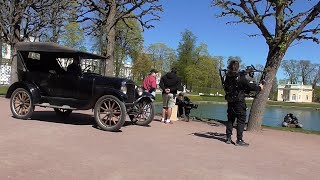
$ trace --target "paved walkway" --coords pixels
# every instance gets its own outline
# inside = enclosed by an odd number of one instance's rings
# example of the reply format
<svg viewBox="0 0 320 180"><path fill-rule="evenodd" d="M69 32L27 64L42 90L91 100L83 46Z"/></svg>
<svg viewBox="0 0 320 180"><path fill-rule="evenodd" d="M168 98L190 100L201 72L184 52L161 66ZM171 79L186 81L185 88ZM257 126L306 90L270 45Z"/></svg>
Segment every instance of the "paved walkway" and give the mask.
<svg viewBox="0 0 320 180"><path fill-rule="evenodd" d="M67 121L58 118L51 109L37 108L31 120L19 120L12 118L8 99L0 98L0 179L34 180L39 179L43 180L54 179L93 179L128 180L132 179L145 180L157 179L172 180L182 179L184 180L247 179L320 179L320 157L319 153L320 147L320 136L272 130L265 130L260 133L245 132L245 139L250 143L250 147L237 147L233 145L228 145L223 142L225 128L221 126L216 126L198 122L177 122L168 126L157 121L151 122L151 127L143 127L128 125L122 128L122 132L113 133L102 131L92 127L93 118L90 111L73 113Z"/></svg>

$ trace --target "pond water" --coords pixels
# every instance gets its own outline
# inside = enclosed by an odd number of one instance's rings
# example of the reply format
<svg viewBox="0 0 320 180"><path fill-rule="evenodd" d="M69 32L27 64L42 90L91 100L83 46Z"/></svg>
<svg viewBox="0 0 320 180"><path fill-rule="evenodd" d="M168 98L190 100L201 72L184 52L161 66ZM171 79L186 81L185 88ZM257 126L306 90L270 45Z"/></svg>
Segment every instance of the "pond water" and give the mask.
<svg viewBox="0 0 320 180"><path fill-rule="evenodd" d="M303 129L307 130L311 130L320 131L320 111L313 109L304 109L284 107L271 106L267 106L263 118L263 125L271 126L276 127L281 127L281 124L285 115L291 112L299 119L299 122L303 124ZM216 119L224 121L227 121L227 117L226 113L227 109L227 104L199 104L198 109L191 109L191 116L194 116L203 118ZM156 104L156 112L161 114L161 104ZM247 113L249 116L250 107L248 107Z"/></svg>

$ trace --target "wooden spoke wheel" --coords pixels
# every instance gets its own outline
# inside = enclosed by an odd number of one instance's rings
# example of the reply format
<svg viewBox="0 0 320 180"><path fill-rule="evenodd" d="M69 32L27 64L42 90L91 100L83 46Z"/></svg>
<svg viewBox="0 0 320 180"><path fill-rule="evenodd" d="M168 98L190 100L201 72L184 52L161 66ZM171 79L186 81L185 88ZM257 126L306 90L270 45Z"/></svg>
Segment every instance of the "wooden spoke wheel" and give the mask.
<svg viewBox="0 0 320 180"><path fill-rule="evenodd" d="M10 102L10 106L12 113L15 118L22 119L26 119L30 118L34 110L34 106L31 95L26 89L21 88L17 88L12 94Z"/></svg>
<svg viewBox="0 0 320 180"><path fill-rule="evenodd" d="M145 100L143 100L137 104L138 112L139 113L135 115L131 115L129 116L131 120L131 121L138 125L145 126L149 124L153 121L154 117L154 113L155 109L154 105L151 101Z"/></svg>
<svg viewBox="0 0 320 180"><path fill-rule="evenodd" d="M117 131L122 127L125 122L126 114L126 109L124 103L114 96L110 95L106 95L106 96L101 97L96 103L94 110L95 121L101 129L108 131Z"/></svg>

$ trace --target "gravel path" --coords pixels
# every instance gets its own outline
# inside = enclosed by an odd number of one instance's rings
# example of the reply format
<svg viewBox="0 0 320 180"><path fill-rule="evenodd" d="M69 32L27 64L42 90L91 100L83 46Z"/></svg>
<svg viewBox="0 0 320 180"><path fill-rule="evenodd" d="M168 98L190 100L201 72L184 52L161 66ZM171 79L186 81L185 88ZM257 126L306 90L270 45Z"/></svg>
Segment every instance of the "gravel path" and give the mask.
<svg viewBox="0 0 320 180"><path fill-rule="evenodd" d="M162 124L157 119L151 123L151 127L143 127L127 124L120 132L114 133L102 131L93 127L92 111L73 112L68 120L59 119L51 109L38 108L30 120L19 120L11 117L8 99L0 98L0 179L34 180L65 179L94 179L127 180L133 179L142 180L160 179L169 180L183 179L184 180L243 179L247 180L252 179L320 179L320 157L319 153L320 147L320 136L272 130L267 128L260 133L245 132L244 137L250 143L250 147L237 147L233 145L227 145L223 141L225 129L224 125L216 126L198 122L185 122L179 121L169 125Z"/></svg>

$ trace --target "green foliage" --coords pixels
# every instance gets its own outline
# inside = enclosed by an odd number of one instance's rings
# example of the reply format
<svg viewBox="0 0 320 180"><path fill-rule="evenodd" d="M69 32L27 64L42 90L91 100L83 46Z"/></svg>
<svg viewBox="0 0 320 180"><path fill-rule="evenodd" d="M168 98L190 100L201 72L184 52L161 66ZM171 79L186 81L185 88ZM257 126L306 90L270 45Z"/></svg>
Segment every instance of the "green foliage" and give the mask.
<svg viewBox="0 0 320 180"><path fill-rule="evenodd" d="M200 43L200 45L196 47L196 38L191 31L187 30L182 33L182 38L179 44L178 50L178 61L174 64L178 69L178 75L182 78L183 84L187 85L187 89L192 90L193 87L216 88L221 86L218 70L222 59L220 58L215 58L210 56L208 50L208 46L204 43Z"/></svg>
<svg viewBox="0 0 320 180"><path fill-rule="evenodd" d="M152 59L153 63L153 65L152 67L156 69L160 72L165 73L165 72L169 72L172 65L176 60L177 59L176 54L174 50L163 43L154 43L147 47L147 51L150 55Z"/></svg>
<svg viewBox="0 0 320 180"><path fill-rule="evenodd" d="M314 90L315 103L316 102L320 102L320 87L318 86L316 86Z"/></svg>
<svg viewBox="0 0 320 180"><path fill-rule="evenodd" d="M6 86L0 86L0 95L5 95L7 93L8 87Z"/></svg>
<svg viewBox="0 0 320 180"><path fill-rule="evenodd" d="M149 72L152 67L152 60L149 54L141 53L136 55L136 59L134 61L133 68L132 66L132 71L134 78L135 81L141 81L147 76Z"/></svg>
<svg viewBox="0 0 320 180"><path fill-rule="evenodd" d="M191 101L194 102L208 101L209 102L226 102L224 98L224 97L207 96L201 96L189 95L188 98L190 98ZM156 94L156 102L162 102L162 95L160 94Z"/></svg>
<svg viewBox="0 0 320 180"><path fill-rule="evenodd" d="M84 36L83 31L80 27L80 25L76 22L70 22L66 25L65 26L65 32L62 36L62 43L67 46L70 47L78 49L84 49L84 45L83 47L84 41Z"/></svg>
<svg viewBox="0 0 320 180"><path fill-rule="evenodd" d="M86 50L84 43L85 39L83 30L80 26L80 24L76 22L77 16L75 11L73 10L69 12L68 17L69 15L69 20L67 24L64 27L65 31L62 35L61 40L64 45L70 47L83 50Z"/></svg>
<svg viewBox="0 0 320 180"><path fill-rule="evenodd" d="M142 30L138 23L136 19L128 19L124 21L119 21L116 26L116 32L115 53L114 63L115 71L115 76L119 76L122 69L128 57L130 56L132 57L134 52L141 51L141 50L143 46L143 41Z"/></svg>
<svg viewBox="0 0 320 180"><path fill-rule="evenodd" d="M189 82L190 87L206 87L208 88L217 87L217 82L220 82L218 72L216 68L218 63L217 64L217 59L215 59L209 56L200 56L199 58L198 56L198 60L197 64L193 64L186 67L185 70L186 78L187 82Z"/></svg>
<svg viewBox="0 0 320 180"><path fill-rule="evenodd" d="M178 69L178 74L182 79L183 83L186 84L187 88L189 88L189 83L187 79L186 68L190 65L194 64L196 59L195 55L196 45L196 38L194 34L191 31L187 30L182 33L182 38L180 42L177 50L178 54L178 60L176 64L174 64Z"/></svg>

